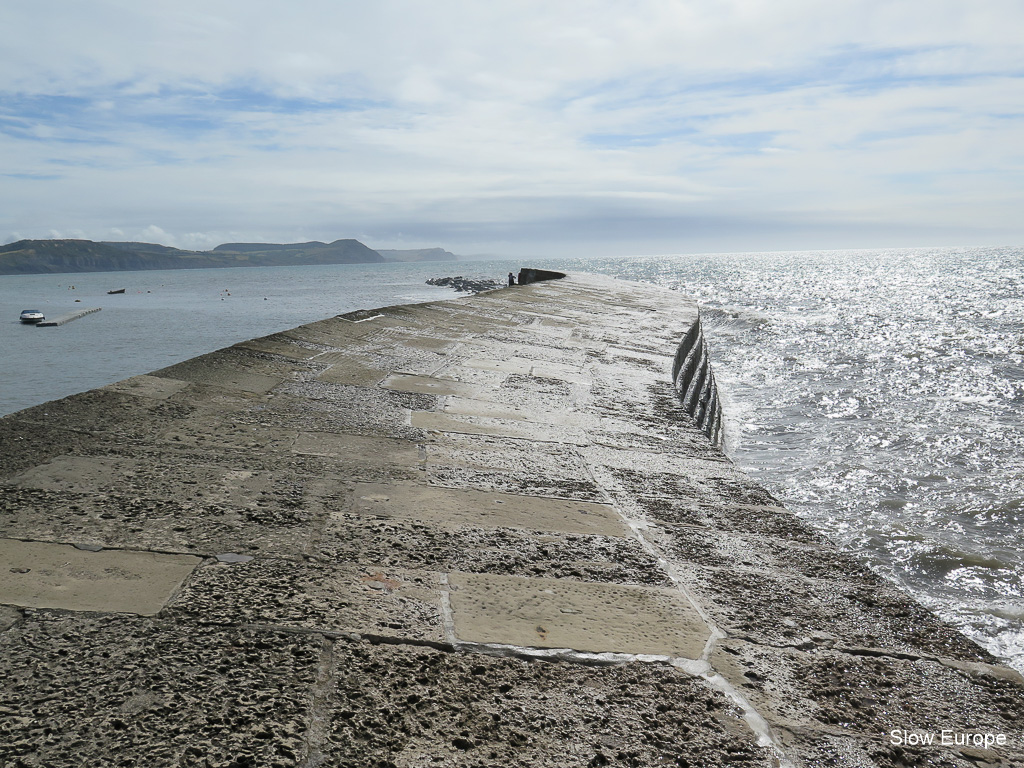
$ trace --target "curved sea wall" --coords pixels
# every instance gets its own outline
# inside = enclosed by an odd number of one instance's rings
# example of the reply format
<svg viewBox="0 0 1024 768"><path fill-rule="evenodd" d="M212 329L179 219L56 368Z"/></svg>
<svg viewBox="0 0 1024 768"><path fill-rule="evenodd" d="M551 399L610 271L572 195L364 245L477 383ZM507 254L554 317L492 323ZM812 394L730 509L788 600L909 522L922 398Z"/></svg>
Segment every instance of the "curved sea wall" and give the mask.
<svg viewBox="0 0 1024 768"><path fill-rule="evenodd" d="M722 410L711 364L711 360L698 313L677 347L672 367L671 377L684 411L708 436L714 445L721 446L723 442ZM523 267L518 274L518 285L526 285L536 282L566 278L565 273Z"/></svg>
<svg viewBox="0 0 1024 768"><path fill-rule="evenodd" d="M0 766L274 766L588 768L594 766L867 767L1024 765L1024 681L996 659L808 528L735 466L720 448L720 409L695 303L673 291L601 277L572 274L435 303L352 312L251 341L0 418Z"/></svg>

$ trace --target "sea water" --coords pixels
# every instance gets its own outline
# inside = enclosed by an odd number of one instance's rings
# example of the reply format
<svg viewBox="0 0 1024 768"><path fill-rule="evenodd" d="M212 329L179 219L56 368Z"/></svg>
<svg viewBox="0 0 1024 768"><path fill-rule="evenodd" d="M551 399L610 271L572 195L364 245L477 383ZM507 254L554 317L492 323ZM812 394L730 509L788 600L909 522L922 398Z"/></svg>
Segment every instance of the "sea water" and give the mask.
<svg viewBox="0 0 1024 768"><path fill-rule="evenodd" d="M240 341L351 310L454 297L453 291L424 285L427 278L457 274L498 279L522 266L602 273L660 284L698 300L723 402L729 455L799 516L1010 663L1024 670L1024 470L1024 249L1003 248L682 255L516 262L364 265L0 277L0 414L151 370ZM17 312L37 306L49 315L96 305L104 310L59 328L20 327ZM106 290L122 287L126 293L107 297Z"/></svg>
<svg viewBox="0 0 1024 768"><path fill-rule="evenodd" d="M600 271L675 288L699 301L725 415L728 451L732 458L801 517L1001 657L1024 669L1024 249L940 249L654 257L592 265Z"/></svg>
<svg viewBox="0 0 1024 768"><path fill-rule="evenodd" d="M445 274L461 264L379 264L137 271L125 272L0 276L0 415L151 371L236 343L350 311L453 298L452 289L426 285L426 278ZM49 319L94 306L102 311L58 327L38 328L18 322L22 309L40 309ZM124 287L124 294L107 294Z"/></svg>

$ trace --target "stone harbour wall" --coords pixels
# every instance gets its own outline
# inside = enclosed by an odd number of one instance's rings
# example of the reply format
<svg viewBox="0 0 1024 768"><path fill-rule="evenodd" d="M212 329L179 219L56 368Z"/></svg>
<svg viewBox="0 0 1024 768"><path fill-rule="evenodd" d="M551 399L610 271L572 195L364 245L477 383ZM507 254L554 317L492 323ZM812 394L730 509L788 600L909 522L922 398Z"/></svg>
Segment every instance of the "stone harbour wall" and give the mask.
<svg viewBox="0 0 1024 768"><path fill-rule="evenodd" d="M0 419L0 767L163 766L310 768L693 766L947 766L1024 766L1024 681L995 658L804 525L732 464L721 448L721 411L695 304L674 292L599 276L569 275L446 301L349 313L250 341Z"/></svg>
<svg viewBox="0 0 1024 768"><path fill-rule="evenodd" d="M684 410L707 435L713 444L720 447L724 442L722 410L711 364L711 360L699 314L678 346L672 366L672 379Z"/></svg>

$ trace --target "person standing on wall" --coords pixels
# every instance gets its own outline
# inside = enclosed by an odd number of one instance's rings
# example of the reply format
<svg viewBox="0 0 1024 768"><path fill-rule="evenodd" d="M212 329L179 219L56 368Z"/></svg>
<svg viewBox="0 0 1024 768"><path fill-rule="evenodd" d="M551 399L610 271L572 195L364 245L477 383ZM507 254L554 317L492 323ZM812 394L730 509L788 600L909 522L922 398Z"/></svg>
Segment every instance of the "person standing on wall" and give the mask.
<svg viewBox="0 0 1024 768"><path fill-rule="evenodd" d="M514 286L515 284L515 277L513 273L509 271L508 276L508 285L510 286Z"/></svg>

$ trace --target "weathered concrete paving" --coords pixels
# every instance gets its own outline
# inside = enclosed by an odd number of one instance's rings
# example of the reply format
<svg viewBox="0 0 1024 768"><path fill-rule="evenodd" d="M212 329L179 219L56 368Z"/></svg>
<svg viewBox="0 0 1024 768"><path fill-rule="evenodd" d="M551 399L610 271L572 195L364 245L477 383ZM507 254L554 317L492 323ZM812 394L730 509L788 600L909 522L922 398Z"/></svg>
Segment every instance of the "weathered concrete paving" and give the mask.
<svg viewBox="0 0 1024 768"><path fill-rule="evenodd" d="M654 287L581 276L428 305L394 307L331 318L0 419L0 766L811 766L1024 766L1024 683L990 656L804 526L731 464L712 441L717 403L692 302ZM700 424L683 413L673 374Z"/></svg>

